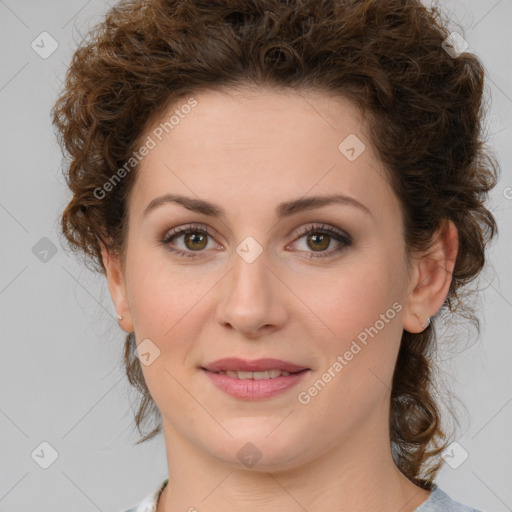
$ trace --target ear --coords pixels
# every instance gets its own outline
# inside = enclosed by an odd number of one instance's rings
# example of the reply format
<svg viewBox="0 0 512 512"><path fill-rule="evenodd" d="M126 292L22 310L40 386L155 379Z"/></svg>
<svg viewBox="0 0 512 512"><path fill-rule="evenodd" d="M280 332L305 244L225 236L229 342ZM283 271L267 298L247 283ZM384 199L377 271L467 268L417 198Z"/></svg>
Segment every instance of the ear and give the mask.
<svg viewBox="0 0 512 512"><path fill-rule="evenodd" d="M453 222L449 220L445 220L434 236L434 245L425 253L414 257L412 277L409 284L409 291L404 310L403 321L403 328L407 331L413 333L422 332L426 327L426 321L440 309L447 297L458 251L458 235L457 230Z"/></svg>
<svg viewBox="0 0 512 512"><path fill-rule="evenodd" d="M125 332L133 332L134 328L132 319L129 308L127 299L125 281L122 266L121 258L119 255L110 253L101 243L102 260L105 268L108 285L110 293L117 315L122 316L122 319L118 319L118 323Z"/></svg>

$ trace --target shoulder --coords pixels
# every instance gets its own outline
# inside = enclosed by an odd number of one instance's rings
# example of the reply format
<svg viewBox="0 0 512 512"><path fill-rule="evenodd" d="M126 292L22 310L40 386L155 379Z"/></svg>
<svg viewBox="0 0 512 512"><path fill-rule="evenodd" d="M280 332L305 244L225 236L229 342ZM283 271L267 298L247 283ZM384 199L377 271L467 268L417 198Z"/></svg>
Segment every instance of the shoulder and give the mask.
<svg viewBox="0 0 512 512"><path fill-rule="evenodd" d="M435 485L429 498L417 508L414 512L441 512L445 511L456 512L483 512L485 511L478 510L469 506L458 502L452 499L449 495L436 485Z"/></svg>
<svg viewBox="0 0 512 512"><path fill-rule="evenodd" d="M125 512L155 512L159 497L161 493L167 484L169 479L166 479L156 487L147 495L136 505Z"/></svg>

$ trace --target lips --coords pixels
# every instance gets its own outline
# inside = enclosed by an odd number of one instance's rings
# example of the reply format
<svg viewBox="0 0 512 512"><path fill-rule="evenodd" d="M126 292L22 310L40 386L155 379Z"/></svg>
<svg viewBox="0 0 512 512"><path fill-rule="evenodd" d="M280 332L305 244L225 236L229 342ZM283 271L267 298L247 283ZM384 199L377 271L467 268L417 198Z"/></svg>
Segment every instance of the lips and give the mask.
<svg viewBox="0 0 512 512"><path fill-rule="evenodd" d="M250 361L236 357L226 357L201 366L204 373L215 386L226 394L241 400L258 400L269 399L295 387L309 372L310 368L279 359L258 359Z"/></svg>
<svg viewBox="0 0 512 512"><path fill-rule="evenodd" d="M300 372L309 368L278 359L269 358L259 359L251 361L238 358L223 358L204 365L202 368L211 372L219 373L220 372L240 372L241 375L247 378L247 372L268 372L275 371L286 372L291 374Z"/></svg>
<svg viewBox="0 0 512 512"><path fill-rule="evenodd" d="M201 367L202 373L219 389L224 393L237 399L246 400L260 400L269 399L291 390L310 373L310 369L293 363L277 359L261 359L250 361L237 358L224 358L205 365Z"/></svg>

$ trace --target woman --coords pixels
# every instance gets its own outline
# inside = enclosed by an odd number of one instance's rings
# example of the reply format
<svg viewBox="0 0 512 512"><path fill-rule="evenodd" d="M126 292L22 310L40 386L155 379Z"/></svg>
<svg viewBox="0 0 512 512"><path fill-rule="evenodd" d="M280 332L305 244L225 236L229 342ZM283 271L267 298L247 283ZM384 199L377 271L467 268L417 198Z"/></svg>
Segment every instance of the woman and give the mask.
<svg viewBox="0 0 512 512"><path fill-rule="evenodd" d="M475 511L449 497L434 481L449 445L435 400L432 360L436 321L466 307L461 290L483 269L486 245L496 232L496 221L483 203L495 183L498 165L481 140L483 68L476 56L461 51L460 40L445 29L440 14L413 1L143 0L119 3L74 54L61 97L54 108L54 121L71 161L66 174L73 197L62 215L62 229L73 248L83 252L99 271L105 273L120 326L127 334L124 353L128 380L142 393L136 426L154 415L160 422L141 442L163 430L170 476L131 511L304 511Z"/></svg>

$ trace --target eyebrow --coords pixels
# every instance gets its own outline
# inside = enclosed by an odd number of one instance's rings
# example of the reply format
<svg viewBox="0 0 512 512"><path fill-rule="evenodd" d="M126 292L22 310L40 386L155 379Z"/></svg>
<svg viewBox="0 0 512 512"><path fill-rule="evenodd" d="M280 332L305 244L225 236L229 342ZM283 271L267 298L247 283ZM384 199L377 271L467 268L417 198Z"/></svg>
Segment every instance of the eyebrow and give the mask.
<svg viewBox="0 0 512 512"><path fill-rule="evenodd" d="M313 196L305 197L284 202L278 205L276 209L276 215L277 219L281 219L290 216L299 212L313 209L332 204L341 204L355 207L372 216L372 214L368 207L351 197L340 194L329 194L331 195ZM210 202L176 194L166 194L152 200L143 211L143 217L145 217L152 211L165 204L172 203L177 203L189 210L198 213L217 218L225 218L225 210L221 207Z"/></svg>

